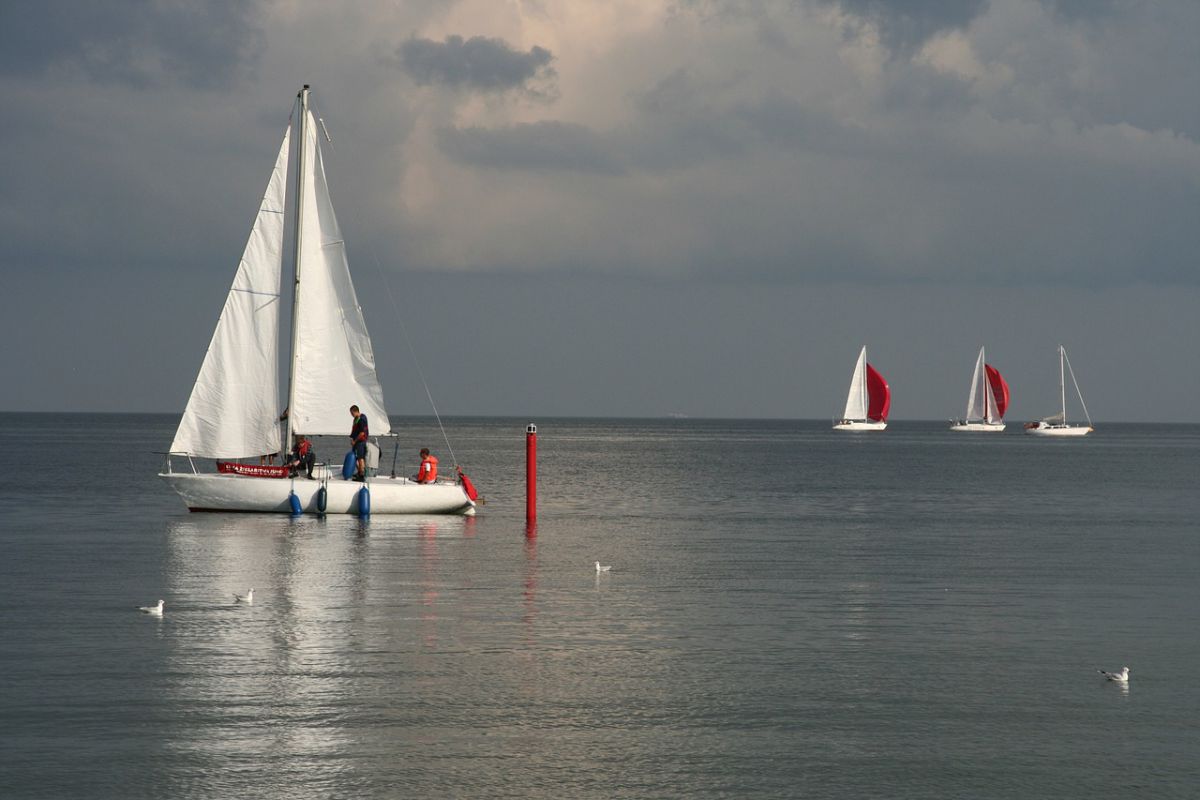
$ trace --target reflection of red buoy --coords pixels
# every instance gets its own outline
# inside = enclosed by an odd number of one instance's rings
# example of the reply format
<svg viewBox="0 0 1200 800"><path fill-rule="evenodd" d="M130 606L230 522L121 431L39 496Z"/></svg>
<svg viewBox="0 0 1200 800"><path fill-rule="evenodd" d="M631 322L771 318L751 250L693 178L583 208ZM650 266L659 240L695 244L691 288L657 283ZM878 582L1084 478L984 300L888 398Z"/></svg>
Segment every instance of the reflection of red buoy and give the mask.
<svg viewBox="0 0 1200 800"><path fill-rule="evenodd" d="M535 424L530 423L526 429L527 436L526 441L526 468L527 490L526 519L528 524L536 522L536 477L537 467L536 463L537 429Z"/></svg>

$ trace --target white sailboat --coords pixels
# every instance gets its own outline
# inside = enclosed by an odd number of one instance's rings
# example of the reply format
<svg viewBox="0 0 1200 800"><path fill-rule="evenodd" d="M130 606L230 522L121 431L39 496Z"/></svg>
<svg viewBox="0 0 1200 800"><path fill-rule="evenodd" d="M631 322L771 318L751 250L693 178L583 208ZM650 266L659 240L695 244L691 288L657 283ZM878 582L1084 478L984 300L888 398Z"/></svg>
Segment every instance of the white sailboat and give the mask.
<svg viewBox="0 0 1200 800"><path fill-rule="evenodd" d="M1059 345L1060 363L1060 412L1036 422L1026 423L1025 432L1032 435L1061 437L1086 435L1094 429L1064 347ZM1072 425L1067 422L1065 394L1065 377L1069 372L1088 425Z"/></svg>
<svg viewBox="0 0 1200 800"><path fill-rule="evenodd" d="M976 363L968 398L967 411L964 418L952 423L950 429L954 431L977 432L1002 432L1005 428L1003 417L1009 404L1009 388L1001 373L985 361L985 349L981 347Z"/></svg>
<svg viewBox="0 0 1200 800"><path fill-rule="evenodd" d="M313 479L288 479L286 468L230 462L275 453L296 434L347 436L351 423L349 407L355 404L369 417L372 435L387 435L391 429L376 371L372 346L350 276L344 244L331 201L307 84L298 96L297 108L284 135L262 203L214 334L160 476L180 495L190 510L239 511L404 514L474 514L474 488L461 477L424 484L403 478L370 475L362 483L346 480L326 467L317 467ZM294 269L291 341L286 426L279 421L278 345L286 187L292 124L296 126ZM217 472L200 472L195 458L217 459ZM176 473L171 459L185 458L190 470Z"/></svg>
<svg viewBox="0 0 1200 800"><path fill-rule="evenodd" d="M887 424L886 420L890 407L890 389L885 379L873 366L866 361L866 345L861 351L855 366L843 415L832 427L836 430L867 431L885 430Z"/></svg>

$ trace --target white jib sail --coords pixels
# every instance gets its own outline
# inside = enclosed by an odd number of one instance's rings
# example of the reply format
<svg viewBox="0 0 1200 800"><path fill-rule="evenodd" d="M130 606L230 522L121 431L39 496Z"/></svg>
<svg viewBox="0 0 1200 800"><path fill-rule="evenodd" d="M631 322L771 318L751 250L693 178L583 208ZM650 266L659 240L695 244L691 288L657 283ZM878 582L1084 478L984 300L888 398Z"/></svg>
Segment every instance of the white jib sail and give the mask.
<svg viewBox="0 0 1200 800"><path fill-rule="evenodd" d="M279 154L230 291L170 450L211 458L242 458L277 452L280 448L278 372L279 303L286 186L290 130L285 131Z"/></svg>
<svg viewBox="0 0 1200 800"><path fill-rule="evenodd" d="M306 127L304 192L300 202L303 228L301 245L293 400L289 412L294 432L312 435L348 435L352 421L347 409L356 404L368 418L372 435L390 433L390 425L376 372L372 346L351 279L341 232L331 203L315 121L310 111Z"/></svg>
<svg viewBox="0 0 1200 800"><path fill-rule="evenodd" d="M866 346L864 346L858 358L851 382L843 416L844 420L865 420L867 413L867 403L865 373Z"/></svg>
<svg viewBox="0 0 1200 800"><path fill-rule="evenodd" d="M996 412L994 400L989 392L987 378L985 372L985 358L984 349L982 346L974 369L965 418L966 421L992 421Z"/></svg>

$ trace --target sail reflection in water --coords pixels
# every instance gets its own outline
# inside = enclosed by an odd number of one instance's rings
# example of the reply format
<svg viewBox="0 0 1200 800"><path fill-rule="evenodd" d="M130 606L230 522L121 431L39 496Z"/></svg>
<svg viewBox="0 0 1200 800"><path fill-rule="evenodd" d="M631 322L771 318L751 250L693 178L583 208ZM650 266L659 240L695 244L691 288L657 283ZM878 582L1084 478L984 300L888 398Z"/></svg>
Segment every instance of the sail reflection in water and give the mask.
<svg viewBox="0 0 1200 800"><path fill-rule="evenodd" d="M196 720L169 744L178 756L190 756L202 762L212 759L270 759L284 753L320 787L322 778L352 768L362 719L353 719L354 733L344 723L378 704L376 695L403 673L404 654L413 652L415 637L424 648L440 646L438 604L445 601L437 550L439 537L464 537L465 517L386 517L366 522L346 517L289 519L256 515L193 515L169 524L168 596L180 598L167 621L169 692L172 704L200 711ZM234 591L256 587L256 602L252 607L228 602ZM416 601L417 613L404 611Z"/></svg>

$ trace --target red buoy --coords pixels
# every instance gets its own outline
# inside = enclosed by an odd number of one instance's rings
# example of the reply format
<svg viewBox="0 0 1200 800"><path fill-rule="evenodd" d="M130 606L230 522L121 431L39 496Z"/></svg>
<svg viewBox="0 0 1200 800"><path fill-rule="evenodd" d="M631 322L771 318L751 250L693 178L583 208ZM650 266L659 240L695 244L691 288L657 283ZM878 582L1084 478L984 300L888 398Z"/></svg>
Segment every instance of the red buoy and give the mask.
<svg viewBox="0 0 1200 800"><path fill-rule="evenodd" d="M537 429L535 424L529 423L526 429L527 436L526 441L526 474L527 490L526 519L527 523L534 523L536 519L536 495L537 473L536 455L537 443Z"/></svg>

